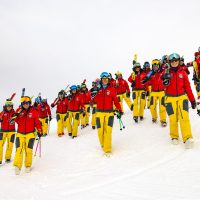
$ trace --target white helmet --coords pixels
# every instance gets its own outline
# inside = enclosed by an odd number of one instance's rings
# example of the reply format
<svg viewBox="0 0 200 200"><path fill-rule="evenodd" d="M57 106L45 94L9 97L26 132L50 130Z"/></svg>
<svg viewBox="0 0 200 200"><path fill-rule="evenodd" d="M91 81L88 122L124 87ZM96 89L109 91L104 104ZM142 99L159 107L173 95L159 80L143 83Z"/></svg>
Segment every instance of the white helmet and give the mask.
<svg viewBox="0 0 200 200"><path fill-rule="evenodd" d="M44 96L42 99L43 100L47 100L47 97Z"/></svg>

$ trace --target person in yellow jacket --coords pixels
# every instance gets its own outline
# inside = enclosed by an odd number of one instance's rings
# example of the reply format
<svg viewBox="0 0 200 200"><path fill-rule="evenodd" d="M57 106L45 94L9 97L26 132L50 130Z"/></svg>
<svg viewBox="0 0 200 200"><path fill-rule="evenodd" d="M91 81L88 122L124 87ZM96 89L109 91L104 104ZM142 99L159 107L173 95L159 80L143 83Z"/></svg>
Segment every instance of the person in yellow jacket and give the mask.
<svg viewBox="0 0 200 200"><path fill-rule="evenodd" d="M31 171L32 162L32 158L34 142L36 137L35 132L37 129L37 134L39 138L42 136L42 128L41 124L39 120L38 113L35 109L35 108L31 106L31 101L30 97L26 96L21 98L21 105L16 111L16 116L15 121L18 125L15 144L16 144L16 151L14 160L15 172L16 175L19 175L21 170L23 161L23 157L26 157L24 158L24 162L26 169L27 173Z"/></svg>
<svg viewBox="0 0 200 200"><path fill-rule="evenodd" d="M3 110L0 115L1 128L0 135L0 164L2 164L3 152L4 145L7 140L7 144L5 156L5 160L7 163L11 161L12 152L13 148L14 141L15 139L15 126L14 122L13 124L10 123L10 119L15 115L15 112L13 108L13 102L8 99L5 103Z"/></svg>
<svg viewBox="0 0 200 200"><path fill-rule="evenodd" d="M121 118L122 111L121 106L116 95L116 91L113 87L109 85L110 75L106 72L102 72L100 78L101 76L101 86L96 95L97 108L96 121L97 128L98 132L99 141L102 148L106 156L110 155L112 151L112 129L114 121L113 104L114 103L116 107L116 108L119 112Z"/></svg>

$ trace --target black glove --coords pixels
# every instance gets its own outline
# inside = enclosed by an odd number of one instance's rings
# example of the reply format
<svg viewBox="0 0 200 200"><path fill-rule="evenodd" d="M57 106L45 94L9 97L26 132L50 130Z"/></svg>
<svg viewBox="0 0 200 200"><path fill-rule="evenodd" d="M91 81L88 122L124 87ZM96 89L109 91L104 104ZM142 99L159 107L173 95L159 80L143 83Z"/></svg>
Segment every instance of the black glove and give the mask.
<svg viewBox="0 0 200 200"><path fill-rule="evenodd" d="M147 91L146 94L146 96L149 96L149 91Z"/></svg>
<svg viewBox="0 0 200 200"><path fill-rule="evenodd" d="M121 119L121 117L123 114L123 112L119 111L117 111L117 116L116 114L117 118L117 119Z"/></svg>
<svg viewBox="0 0 200 200"><path fill-rule="evenodd" d="M53 120L52 119L51 115L50 117L49 115L49 121Z"/></svg>
<svg viewBox="0 0 200 200"><path fill-rule="evenodd" d="M52 102L51 107L53 108L55 106Z"/></svg>
<svg viewBox="0 0 200 200"><path fill-rule="evenodd" d="M127 98L130 98L130 92L127 92L126 95Z"/></svg>
<svg viewBox="0 0 200 200"><path fill-rule="evenodd" d="M131 87L134 88L136 84L135 85L135 81L134 81L131 83Z"/></svg>
<svg viewBox="0 0 200 200"><path fill-rule="evenodd" d="M83 117L87 116L86 115L86 112L84 110L83 112Z"/></svg>
<svg viewBox="0 0 200 200"><path fill-rule="evenodd" d="M164 86L168 86L170 82L170 80L166 79L163 81L163 84Z"/></svg>
<svg viewBox="0 0 200 200"><path fill-rule="evenodd" d="M172 76L173 75L169 73L165 73L163 76L163 79L166 80L170 80Z"/></svg>
<svg viewBox="0 0 200 200"><path fill-rule="evenodd" d="M149 78L146 76L145 76L142 81L142 84L145 84L148 80Z"/></svg>
<svg viewBox="0 0 200 200"><path fill-rule="evenodd" d="M196 101L192 101L191 104L192 109L195 109L196 107Z"/></svg>
<svg viewBox="0 0 200 200"><path fill-rule="evenodd" d="M41 138L43 134L41 132L37 132L38 137Z"/></svg>
<svg viewBox="0 0 200 200"><path fill-rule="evenodd" d="M199 92L200 90L200 82L197 82L196 87L197 92Z"/></svg>
<svg viewBox="0 0 200 200"><path fill-rule="evenodd" d="M12 119L9 120L9 124L12 125L15 123L15 119L10 118Z"/></svg>
<svg viewBox="0 0 200 200"><path fill-rule="evenodd" d="M197 113L200 117L200 110L197 110Z"/></svg>

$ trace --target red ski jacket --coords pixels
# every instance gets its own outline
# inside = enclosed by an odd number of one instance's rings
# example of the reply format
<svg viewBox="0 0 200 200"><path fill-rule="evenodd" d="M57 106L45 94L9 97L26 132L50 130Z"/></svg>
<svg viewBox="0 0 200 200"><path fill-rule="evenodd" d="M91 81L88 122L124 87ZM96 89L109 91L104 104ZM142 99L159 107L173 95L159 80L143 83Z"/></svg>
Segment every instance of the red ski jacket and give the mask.
<svg viewBox="0 0 200 200"><path fill-rule="evenodd" d="M163 70L159 72L156 72L150 76L150 79L148 83L149 84L152 86L151 91L154 92L164 91L165 87L164 85L163 87L163 81L161 77L163 76L164 72Z"/></svg>
<svg viewBox="0 0 200 200"><path fill-rule="evenodd" d="M122 112L121 105L120 105L116 94L116 90L113 87L109 86L105 89L101 87L97 93L96 97L97 103L97 111L100 112L113 112L113 103L114 103L117 109L121 112Z"/></svg>
<svg viewBox="0 0 200 200"><path fill-rule="evenodd" d="M180 96L186 93L190 101L190 102L195 101L195 99L191 89L190 83L188 77L188 76L184 70L180 68L176 71L175 71L171 69L170 68L170 72L172 75L170 82L168 86L166 86L165 95L168 96L173 96L175 97Z"/></svg>
<svg viewBox="0 0 200 200"><path fill-rule="evenodd" d="M56 104L57 108L56 113L65 114L67 112L68 108L68 102L69 104L68 99L69 98L64 97L66 98L61 99L63 100L59 99L57 102L56 100L53 102L56 102L52 104L55 106Z"/></svg>
<svg viewBox="0 0 200 200"><path fill-rule="evenodd" d="M91 100L91 104L96 104L97 102L96 95L98 91L98 88L92 88L88 91L90 92Z"/></svg>
<svg viewBox="0 0 200 200"><path fill-rule="evenodd" d="M85 91L87 92L81 92L81 97L84 104L90 104L91 102L91 96L89 91Z"/></svg>
<svg viewBox="0 0 200 200"><path fill-rule="evenodd" d="M146 75L146 73L144 72L140 72L139 74L135 74L135 80L132 79L132 73L130 76L128 79L128 80L130 83L135 82L135 86L134 86L133 90L144 90L148 91L148 85L147 83L143 84L142 85L142 81Z"/></svg>
<svg viewBox="0 0 200 200"><path fill-rule="evenodd" d="M68 111L75 112L80 112L80 109L83 109L85 112L85 108L82 98L82 94L74 94L76 95L72 95L70 100L69 101Z"/></svg>
<svg viewBox="0 0 200 200"><path fill-rule="evenodd" d="M50 107L47 103L43 103L41 106L40 103L37 107L37 111L38 111L39 118L45 118L49 116L51 116L51 112Z"/></svg>
<svg viewBox="0 0 200 200"><path fill-rule="evenodd" d="M109 82L109 85L112 87L116 87L116 80L112 78L111 78Z"/></svg>
<svg viewBox="0 0 200 200"><path fill-rule="evenodd" d="M1 131L4 132L15 132L15 122L14 124L10 124L9 121L14 115L15 113L14 109L10 110L12 111L2 111L1 122Z"/></svg>
<svg viewBox="0 0 200 200"><path fill-rule="evenodd" d="M118 78L120 79L117 79L116 84L116 89L117 95L122 94L128 92L130 93L130 91L127 81L122 78Z"/></svg>
<svg viewBox="0 0 200 200"><path fill-rule="evenodd" d="M26 134L35 132L35 128L37 129L38 133L42 133L42 128L41 124L39 120L37 111L31 106L28 110L22 109L15 120L15 121L18 125L18 129L17 132L22 134ZM22 108L19 108L15 111L17 112Z"/></svg>

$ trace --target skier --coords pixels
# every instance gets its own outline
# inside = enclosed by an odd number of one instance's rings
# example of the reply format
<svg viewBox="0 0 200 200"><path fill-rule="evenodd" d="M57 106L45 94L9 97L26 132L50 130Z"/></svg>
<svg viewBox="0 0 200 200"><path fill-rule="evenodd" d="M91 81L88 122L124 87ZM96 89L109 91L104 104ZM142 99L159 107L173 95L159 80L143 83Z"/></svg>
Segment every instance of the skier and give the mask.
<svg viewBox="0 0 200 200"><path fill-rule="evenodd" d="M180 57L180 67L184 70L185 70L188 75L190 74L190 72L188 68L184 63L184 57L182 57L184 56Z"/></svg>
<svg viewBox="0 0 200 200"><path fill-rule="evenodd" d="M5 156L5 160L7 163L11 161L11 159L13 147L15 136L15 124L10 124L9 120L15 115L15 112L13 108L13 102L9 99L7 99L3 108L3 110L1 113L0 120L1 124L0 141L0 164L2 164L3 152L4 145L7 140L7 144Z"/></svg>
<svg viewBox="0 0 200 200"><path fill-rule="evenodd" d="M114 119L113 106L113 102L114 104L119 113L119 117L121 117L122 111L121 107L118 100L116 93L116 91L113 87L109 85L110 75L106 72L102 72L100 76L101 78L101 86L99 90L96 95L97 106L96 123L100 144L106 156L110 156L112 149L112 130Z"/></svg>
<svg viewBox="0 0 200 200"><path fill-rule="evenodd" d="M31 171L32 161L32 154L35 138L36 137L35 132L35 127L37 130L37 134L39 138L43 135L42 130L41 124L39 120L37 111L31 106L31 101L30 97L27 96L21 97L21 107L20 107L16 110L17 116L14 121L18 124L18 129L17 131L15 145L16 143L16 151L14 160L15 172L16 175L19 175L22 167L23 157L24 155L25 157L24 162L26 169L27 173Z"/></svg>
<svg viewBox="0 0 200 200"><path fill-rule="evenodd" d="M165 94L164 89L165 89L162 83L164 81L160 78L163 76L164 72L160 65L160 61L158 59L154 59L153 61L152 59L152 68L153 72L149 78L149 80L145 79L145 81L143 78L143 83L145 83L146 82L151 84L152 88L152 90L150 96L150 109L152 117L152 122L155 123L157 122L157 117L158 119L157 112L157 104L159 101L159 111L161 126L164 127L168 124L166 122L166 118L165 99Z"/></svg>
<svg viewBox="0 0 200 200"><path fill-rule="evenodd" d="M109 73L110 77L110 86L114 87L115 89L116 85L116 80L113 78L111 73Z"/></svg>
<svg viewBox="0 0 200 200"><path fill-rule="evenodd" d="M150 99L151 89L151 85L148 81L147 85L148 83L148 88L149 94L146 99L147 108L149 109L150 107ZM146 74L147 75L150 71L151 70L150 67L150 63L147 61L146 61L143 66L143 70Z"/></svg>
<svg viewBox="0 0 200 200"><path fill-rule="evenodd" d="M166 97L165 102L167 113L169 117L170 125L170 136L173 144L177 145L179 141L178 126L178 122L179 120L182 136L182 138L186 148L192 148L193 144L193 140L190 123L189 116L189 111L188 98L190 101L192 106L192 110L196 108L196 102L193 94L191 88L188 78L188 76L184 70L180 67L180 57L178 54L174 53L169 56L169 59L170 69L166 70L162 78L163 78L163 83L166 87L166 91L165 93Z"/></svg>
<svg viewBox="0 0 200 200"><path fill-rule="evenodd" d="M58 137L62 137L64 134L64 127L65 129L67 125L66 122L66 116L67 118L66 114L68 109L68 99L69 98L65 97L65 92L66 91L62 90L58 93L58 96L51 105L52 109L55 106L57 106L56 114L57 126L57 131Z"/></svg>
<svg viewBox="0 0 200 200"><path fill-rule="evenodd" d="M200 98L200 52L195 52L194 54L195 60L193 62L187 63L187 67L193 66L194 71L193 74L193 78L195 87L197 94L199 100Z"/></svg>
<svg viewBox="0 0 200 200"><path fill-rule="evenodd" d="M118 71L118 72L115 73L116 79L116 85L115 89L116 87L117 96L121 106L123 112L124 112L123 107L123 100L125 100L125 101L132 112L133 108L133 104L130 98L130 91L129 86L126 80L123 79L122 74L122 73Z"/></svg>
<svg viewBox="0 0 200 200"><path fill-rule="evenodd" d="M73 137L72 138L73 140L76 136L77 138L78 129L80 114L80 110L82 110L83 116L84 117L86 112L85 109L85 105L84 107L83 100L81 98L80 94L77 93L77 87L76 85L72 85L70 88L70 95L68 96L69 102L68 110L67 115L67 123L68 135Z"/></svg>
<svg viewBox="0 0 200 200"><path fill-rule="evenodd" d="M44 136L46 136L49 130L48 129L48 125L50 122L52 118L50 107L47 102L47 98L45 97L43 97L42 100L42 102L37 106L37 110L39 115L39 119L42 125L43 133Z"/></svg>
<svg viewBox="0 0 200 200"><path fill-rule="evenodd" d="M142 81L146 74L141 68L141 67L140 63L135 63L132 68L133 72L127 80L131 83L132 89L133 105L133 118L136 123L138 123L138 118L139 116L141 121L143 120L145 104L146 104L146 94L147 96L149 95L148 90L148 85L146 84L142 84ZM134 74L134 78L133 79L133 75L132 74Z"/></svg>
<svg viewBox="0 0 200 200"><path fill-rule="evenodd" d="M98 91L99 87L98 89L98 82L95 80L94 82L93 80L92 87L89 92L90 92L91 99L92 115L91 126L92 124L92 129L95 129L96 127L96 106L97 102L96 99L96 95Z"/></svg>
<svg viewBox="0 0 200 200"><path fill-rule="evenodd" d="M84 128L89 125L90 108L91 97L90 92L89 92L87 87L85 83L82 83L81 86L81 96L83 103L85 107L86 113L82 113L80 114L81 124L81 128ZM85 114L84 116L82 115Z"/></svg>

